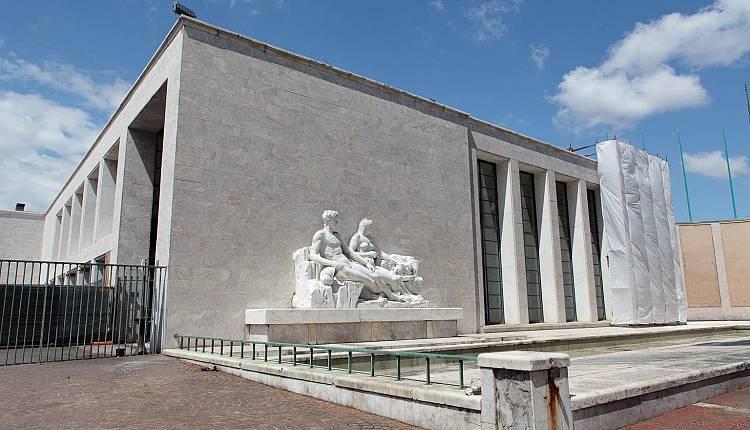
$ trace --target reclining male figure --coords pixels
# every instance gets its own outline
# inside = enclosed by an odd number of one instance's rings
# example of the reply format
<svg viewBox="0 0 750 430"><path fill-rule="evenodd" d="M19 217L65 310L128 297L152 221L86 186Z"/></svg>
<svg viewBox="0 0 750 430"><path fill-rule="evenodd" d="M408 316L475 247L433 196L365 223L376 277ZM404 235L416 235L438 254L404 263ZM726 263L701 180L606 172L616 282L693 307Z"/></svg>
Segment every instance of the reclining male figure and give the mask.
<svg viewBox="0 0 750 430"><path fill-rule="evenodd" d="M331 210L325 210L322 215L324 227L314 234L310 251L309 260L317 262L326 267L333 267L335 271L334 277L341 282L348 281L362 282L364 289L372 295L377 296L385 296L388 300L397 301L403 300L391 291L377 273L373 264L367 261L356 253L351 251L342 239L337 230L338 220L338 212Z"/></svg>

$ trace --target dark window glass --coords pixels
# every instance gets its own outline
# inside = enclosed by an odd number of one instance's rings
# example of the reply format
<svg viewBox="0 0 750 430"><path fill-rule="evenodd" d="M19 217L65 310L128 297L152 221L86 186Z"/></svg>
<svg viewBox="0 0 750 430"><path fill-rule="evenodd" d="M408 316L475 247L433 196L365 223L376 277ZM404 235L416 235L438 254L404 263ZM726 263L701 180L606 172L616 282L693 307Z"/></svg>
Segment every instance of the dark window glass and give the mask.
<svg viewBox="0 0 750 430"><path fill-rule="evenodd" d="M479 175L480 221L482 242L484 284L485 308L485 318L486 324L504 324L502 290L501 260L499 247L500 241L500 234L496 164L480 160L478 162Z"/></svg>
<svg viewBox="0 0 750 430"><path fill-rule="evenodd" d="M534 176L526 172L520 172L520 185L522 209L522 214L524 238L525 262L527 282L527 289L529 320L530 323L536 323L544 321L543 310L538 247L538 230L536 204L534 184Z"/></svg>
<svg viewBox="0 0 750 430"><path fill-rule="evenodd" d="M567 183L557 181L556 184L556 191L558 214L560 241L563 283L565 306L566 321L577 321L576 309L572 259L572 245L568 202Z"/></svg>
<svg viewBox="0 0 750 430"><path fill-rule="evenodd" d="M597 316L598 320L606 320L601 267L601 256L600 233L598 219L598 210L596 198L596 191L592 190L587 190L587 195L589 214L589 220L592 242L592 250L594 274L595 287L597 310Z"/></svg>

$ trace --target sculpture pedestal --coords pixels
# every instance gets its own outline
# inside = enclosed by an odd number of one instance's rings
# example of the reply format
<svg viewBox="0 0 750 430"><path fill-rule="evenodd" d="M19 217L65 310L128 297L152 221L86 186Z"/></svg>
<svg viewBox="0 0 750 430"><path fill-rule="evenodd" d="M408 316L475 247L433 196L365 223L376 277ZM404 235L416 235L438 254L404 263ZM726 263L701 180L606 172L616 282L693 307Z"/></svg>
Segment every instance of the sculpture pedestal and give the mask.
<svg viewBox="0 0 750 430"><path fill-rule="evenodd" d="M361 309L354 309L247 309L245 313L245 323L248 329L249 338L255 340L310 344L342 343L448 337L457 336L457 321L463 318L462 308L373 308Z"/></svg>

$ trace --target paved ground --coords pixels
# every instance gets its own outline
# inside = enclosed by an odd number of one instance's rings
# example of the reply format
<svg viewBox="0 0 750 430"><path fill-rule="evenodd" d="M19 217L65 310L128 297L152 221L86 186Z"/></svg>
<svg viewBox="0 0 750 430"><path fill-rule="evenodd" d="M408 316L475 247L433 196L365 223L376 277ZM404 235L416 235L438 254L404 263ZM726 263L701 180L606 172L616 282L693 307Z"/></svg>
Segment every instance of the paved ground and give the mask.
<svg viewBox="0 0 750 430"><path fill-rule="evenodd" d="M737 430L750 428L750 388L746 388L668 413L659 417L627 427L623 430L712 430L718 429L723 430Z"/></svg>
<svg viewBox="0 0 750 430"><path fill-rule="evenodd" d="M0 412L0 429L37 429L42 428L71 429L82 428L91 429L242 428L265 429L410 429L414 427L353 409L284 391L218 372L207 371L165 356L140 357L12 366L0 368Z"/></svg>

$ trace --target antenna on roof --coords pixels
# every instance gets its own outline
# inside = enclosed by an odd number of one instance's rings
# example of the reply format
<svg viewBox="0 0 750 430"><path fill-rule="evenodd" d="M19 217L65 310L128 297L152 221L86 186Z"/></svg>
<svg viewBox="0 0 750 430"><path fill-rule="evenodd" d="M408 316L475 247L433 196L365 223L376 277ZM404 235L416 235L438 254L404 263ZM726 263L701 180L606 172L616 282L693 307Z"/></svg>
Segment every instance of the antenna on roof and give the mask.
<svg viewBox="0 0 750 430"><path fill-rule="evenodd" d="M174 2L173 5L173 12L176 14L181 16L184 15L194 19L197 18L196 14L189 8L182 4L178 2Z"/></svg>

